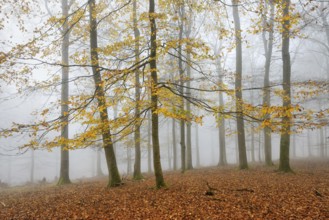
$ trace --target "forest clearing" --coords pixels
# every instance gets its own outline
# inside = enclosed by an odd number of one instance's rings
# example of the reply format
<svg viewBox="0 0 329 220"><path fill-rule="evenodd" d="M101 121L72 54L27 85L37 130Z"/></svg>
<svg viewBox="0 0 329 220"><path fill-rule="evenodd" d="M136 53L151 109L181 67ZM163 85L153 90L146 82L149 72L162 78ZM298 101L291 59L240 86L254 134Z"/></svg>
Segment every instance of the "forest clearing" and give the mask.
<svg viewBox="0 0 329 220"><path fill-rule="evenodd" d="M239 170L234 166L203 168L192 170L182 174L177 171L164 172L168 187L158 190L154 188L154 175L145 175L145 179L140 181L133 181L129 178L124 179L124 183L121 187L106 188L107 178L94 180L83 180L77 183L63 186L44 185L36 187L24 188L18 187L1 190L0 201L0 219L7 219L329 219L329 161L316 161L292 161L295 173L286 173L276 172L277 167L267 167L255 164L248 170Z"/></svg>

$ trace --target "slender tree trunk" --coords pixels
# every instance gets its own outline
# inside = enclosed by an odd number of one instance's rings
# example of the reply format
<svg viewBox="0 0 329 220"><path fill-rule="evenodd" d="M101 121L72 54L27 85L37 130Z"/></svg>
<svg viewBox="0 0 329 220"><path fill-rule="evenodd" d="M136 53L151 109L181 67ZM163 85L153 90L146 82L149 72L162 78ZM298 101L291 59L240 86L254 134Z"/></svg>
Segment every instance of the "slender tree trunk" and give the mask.
<svg viewBox="0 0 329 220"><path fill-rule="evenodd" d="M30 181L33 185L34 181L35 165L35 150L33 149L31 149L31 164L30 177Z"/></svg>
<svg viewBox="0 0 329 220"><path fill-rule="evenodd" d="M177 151L176 136L176 122L174 118L172 118L172 133L173 141L172 139L173 143L172 141L173 147L173 166L174 170L177 170L178 165L177 164Z"/></svg>
<svg viewBox="0 0 329 220"><path fill-rule="evenodd" d="M191 127L191 121L187 121L186 126L186 147L187 165L186 169L193 169L192 154L192 148ZM186 96L189 97L191 96L191 88L190 90L191 84L191 57L191 46L188 40L187 44L186 53L187 63L186 67L187 79L186 87L187 85L186 92ZM190 18L188 22L187 21L186 36L187 40L191 39L190 38L192 25L192 18L191 20L192 14L190 10ZM187 114L191 115L191 105L189 101L187 101L186 104L186 108Z"/></svg>
<svg viewBox="0 0 329 220"><path fill-rule="evenodd" d="M181 97L181 108L180 106L181 112L184 112L184 97L183 99L184 91L184 72L182 58L182 44L184 25L185 11L184 4L182 4L179 9L180 11L180 20L181 20L179 32L179 39L178 56L180 82L180 92L182 96ZM181 154L181 169L182 173L184 173L186 169L186 153L185 132L185 123L184 119L180 119L180 134Z"/></svg>
<svg viewBox="0 0 329 220"><path fill-rule="evenodd" d="M254 126L254 122L251 122L250 125L251 140L250 144L251 148L250 146L251 161L254 162L255 162L255 135ZM250 91L251 105L253 106L255 105L254 98L254 91L252 90ZM251 82L251 87L254 87L254 82Z"/></svg>
<svg viewBox="0 0 329 220"><path fill-rule="evenodd" d="M152 132L153 154L154 169L156 181L156 186L158 189L166 186L164 181L160 157L159 131L159 117L157 112L158 108L158 96L157 91L158 87L157 64L157 44L156 40L157 36L157 30L155 18L155 4L154 0L149 0L149 18L151 30L151 40L150 38L151 44L150 62L151 78L151 101L152 123Z"/></svg>
<svg viewBox="0 0 329 220"><path fill-rule="evenodd" d="M324 5L326 3L322 2L321 5L322 12L321 13L321 18L323 25L325 29L327 44L328 47L329 45L329 24L327 18L324 13L325 13L325 9L326 9Z"/></svg>
<svg viewBox="0 0 329 220"><path fill-rule="evenodd" d="M311 141L311 137L310 130L307 130L307 138L308 152L308 157L312 157L313 156L312 153Z"/></svg>
<svg viewBox="0 0 329 220"><path fill-rule="evenodd" d="M95 0L89 0L88 5L89 3L90 16L89 14L90 28L90 51L92 67L93 77L95 85L95 93L98 104L99 113L101 122L101 131L102 135L103 143L109 174L109 182L108 186L111 187L121 185L121 180L118 169L112 140L111 131L109 125L108 113L105 93L104 90L104 82L103 82L99 66L98 50L97 27L97 14L95 8Z"/></svg>
<svg viewBox="0 0 329 220"><path fill-rule="evenodd" d="M320 157L324 158L325 156L325 148L324 137L325 139L324 134L324 130L322 126L320 129Z"/></svg>
<svg viewBox="0 0 329 220"><path fill-rule="evenodd" d="M252 162L253 162L257 161L255 159L255 132L253 128L253 124L251 127L251 158Z"/></svg>
<svg viewBox="0 0 329 220"><path fill-rule="evenodd" d="M195 131L195 138L196 154L196 163L197 167L200 167L201 163L200 165L200 158L199 143L199 126L200 125L196 124Z"/></svg>
<svg viewBox="0 0 329 220"><path fill-rule="evenodd" d="M292 137L292 142L293 146L291 147L293 147L292 156L294 158L296 158L296 134L293 134Z"/></svg>
<svg viewBox="0 0 329 220"><path fill-rule="evenodd" d="M189 120L186 124L186 147L187 165L186 169L193 169L192 154L192 150L191 127L192 125L190 121ZM191 87L191 81L190 83L191 75L191 69L188 63L186 68L187 70L187 77L188 79L187 84L186 95L187 97L191 96L190 85ZM191 106L189 101L187 101L186 104L186 110L188 114L191 114ZM191 57L190 53L187 53L187 59L190 60L191 58Z"/></svg>
<svg viewBox="0 0 329 220"><path fill-rule="evenodd" d="M152 152L151 135L151 131L152 127L151 122L151 115L152 114L148 113L148 129L147 134L148 136L147 141L148 157L148 173L151 173L152 171Z"/></svg>
<svg viewBox="0 0 329 220"><path fill-rule="evenodd" d="M172 170L172 149L170 143L170 129L171 131L170 127L171 123L170 125L170 120L168 120L167 123L167 138L168 142L167 147L168 152L167 150L168 158L168 164L169 170Z"/></svg>
<svg viewBox="0 0 329 220"><path fill-rule="evenodd" d="M271 105L270 100L271 99L270 94L270 71L272 55L273 48L274 32L274 3L271 1L269 1L270 7L270 17L268 20L266 17L266 11L263 20L263 39L266 59L265 62L264 90L263 103L264 108L265 107L269 107ZM265 163L268 167L273 165L272 158L272 154L271 133L271 129L269 126L265 126L263 130L264 134L264 145L265 159ZM264 120L269 120L270 116L270 114L266 114L264 118ZM267 42L266 36L266 32L268 31L269 33L269 38ZM267 1L265 1L265 9L267 12ZM269 27L266 26L269 25Z"/></svg>
<svg viewBox="0 0 329 220"><path fill-rule="evenodd" d="M236 135L235 138L235 148L236 160L236 164L239 164L239 152L238 139L238 135Z"/></svg>
<svg viewBox="0 0 329 220"><path fill-rule="evenodd" d="M262 145L261 140L261 133L259 132L258 147L258 159L260 163L262 160L262 154L261 150L262 146L261 148Z"/></svg>
<svg viewBox="0 0 329 220"><path fill-rule="evenodd" d="M62 34L63 38L62 47L62 76L61 99L61 138L68 141L69 135L69 120L68 122L69 112L68 102L69 96L69 66L68 68L69 62L69 35L70 31L69 30L68 22L66 19L62 27ZM69 176L69 153L67 144L62 144L61 149L61 155L60 176L57 185L67 184L71 183ZM69 7L67 0L62 0L62 12L63 18L68 19Z"/></svg>
<svg viewBox="0 0 329 220"><path fill-rule="evenodd" d="M283 0L283 18L287 18L282 23L282 30L283 28L282 37L282 49L283 71L283 89L285 97L283 100L283 108L287 110L291 107L291 86L290 82L291 78L291 71L290 54L289 50L290 38L290 21L289 17L290 15L289 10L290 4L290 0ZM285 172L291 172L289 157L290 139L291 122L291 118L287 115L282 118L282 129L280 141L280 155L279 170Z"/></svg>
<svg viewBox="0 0 329 220"><path fill-rule="evenodd" d="M225 119L226 118L222 117L221 113L218 113L219 121L219 161L218 165L220 166L224 166L227 165L226 152L226 144L225 125ZM219 84L222 88L223 82L223 77L221 63L221 59L219 59L217 63L217 68L219 80ZM224 106L224 103L223 92L219 92L219 104L220 106Z"/></svg>
<svg viewBox="0 0 329 220"><path fill-rule="evenodd" d="M242 93L242 43L241 34L240 19L239 15L238 6L239 0L232 0L233 5L233 13L235 29L236 51L236 71L235 88L236 92L235 96L236 100L237 122L238 141L239 155L239 169L248 169L248 165L246 151L245 135L244 120L242 102L243 102Z"/></svg>
<svg viewBox="0 0 329 220"><path fill-rule="evenodd" d="M135 151L135 158L134 171L133 178L136 180L144 179L143 178L141 171L141 149L140 142L141 138L140 127L140 78L139 80L140 71L136 69L135 74L135 100L136 104L135 109L135 118L136 122L134 135ZM135 46L135 62L139 64L140 58L139 56L140 52L139 46L140 42L139 37L140 39L140 33L138 28L137 17L137 4L136 0L134 0L133 3L133 24L134 28Z"/></svg>
<svg viewBox="0 0 329 220"><path fill-rule="evenodd" d="M327 157L327 152L328 154L327 149L327 143L328 145L327 136L327 128L325 125L324 130L324 157Z"/></svg>
<svg viewBox="0 0 329 220"><path fill-rule="evenodd" d="M131 161L132 163L131 153L131 149L129 145L127 148L127 175L130 175L131 173L131 169L132 171L131 166L132 168Z"/></svg>
<svg viewBox="0 0 329 220"><path fill-rule="evenodd" d="M97 160L96 164L97 162L96 168L97 172L96 170L97 176L104 176L103 171L102 173L101 162L101 155L102 147L98 147L97 152Z"/></svg>
<svg viewBox="0 0 329 220"><path fill-rule="evenodd" d="M10 185L12 181L12 160L10 156L7 161L7 170L8 184Z"/></svg>
<svg viewBox="0 0 329 220"><path fill-rule="evenodd" d="M96 175L95 160L95 156L93 155L92 154L91 163L91 169L92 177L95 177ZM97 157L97 149L95 153L96 157ZM96 162L97 164L97 161Z"/></svg>
<svg viewBox="0 0 329 220"><path fill-rule="evenodd" d="M116 104L113 106L113 118L115 121L118 117L118 103L115 101ZM117 142L115 137L113 137L113 147L115 155L116 155L117 145L119 145L119 142ZM116 132L115 129L114 132Z"/></svg>

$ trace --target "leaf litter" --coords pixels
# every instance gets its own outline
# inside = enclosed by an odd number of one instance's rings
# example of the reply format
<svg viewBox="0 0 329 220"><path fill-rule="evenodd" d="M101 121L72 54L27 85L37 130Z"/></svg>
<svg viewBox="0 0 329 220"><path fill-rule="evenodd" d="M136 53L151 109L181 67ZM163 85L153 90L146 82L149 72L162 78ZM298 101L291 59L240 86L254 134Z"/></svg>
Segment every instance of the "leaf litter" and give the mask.
<svg viewBox="0 0 329 220"><path fill-rule="evenodd" d="M92 179L69 185L59 187L55 186L26 187L28 188L16 187L5 189L0 189L0 219L119 219L329 219L329 162L324 161L316 162L308 160L292 162L295 173L284 174L275 171L276 167L266 167L259 165L253 165L249 170L241 171L232 166L195 169L182 174L178 171L165 172L165 179L168 187L157 191L154 187L154 177L148 174L143 181L134 181L127 179L124 185L116 188L106 188L107 179Z"/></svg>

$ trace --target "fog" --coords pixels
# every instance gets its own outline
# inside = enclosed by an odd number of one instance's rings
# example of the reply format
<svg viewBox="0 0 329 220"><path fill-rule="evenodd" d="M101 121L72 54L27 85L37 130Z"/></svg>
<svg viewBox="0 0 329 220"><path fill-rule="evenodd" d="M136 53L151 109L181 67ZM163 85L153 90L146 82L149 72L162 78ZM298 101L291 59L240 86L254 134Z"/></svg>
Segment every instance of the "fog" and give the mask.
<svg viewBox="0 0 329 220"><path fill-rule="evenodd" d="M61 23L52 23L51 19L59 19L61 11L61 3L48 0L52 16L47 10L43 1L39 0L29 7L30 13L23 13L21 7L9 2L0 7L0 18L6 21L0 27L1 44L0 53L9 60L1 62L0 118L1 122L0 155L0 181L13 186L39 182L44 178L49 182L57 182L60 170L60 147L25 147L35 136L23 126L38 124L41 120L50 121L60 116L61 80ZM292 104L301 106L302 112L294 111L295 117L313 111L314 118L300 120L293 124L290 139L290 159L313 158L328 157L328 94L329 64L327 27L321 17L328 19L328 3L312 2L317 8L312 11L309 5L301 5L297 1L293 1L296 5L293 13L300 13L300 18L293 28L300 33L292 37L290 47L291 56ZM234 89L236 55L234 41L233 21L231 7L217 1L210 3L205 1L203 6L193 12L191 38L195 39L193 62L185 61L184 72L188 65L192 65L192 87L197 89L193 90L192 96L206 102L215 109L222 107L229 113L225 119L226 143L226 154L228 165L238 165L238 147L233 95L223 91L225 106L218 106L218 90L210 92L198 91L198 89L218 87L218 62L223 70L222 75L227 91ZM124 39L132 38L130 9L126 7L115 11L123 5L118 1L101 1L109 7L100 10L99 37L99 47L103 49L101 56L102 65L110 71L126 68L134 62L132 56L124 55L133 53L133 44L129 45ZM263 91L265 54L262 38L262 31L252 33L259 17L257 13L252 13L258 4L248 2L241 9L241 20L243 48L243 71L242 84L244 102L249 103L256 108L263 106ZM72 28L70 50L70 99L93 95L95 91L89 61L89 42L87 17L82 17ZM192 160L194 168L217 166L219 162L219 131L216 111L211 112L203 106L192 105L192 113L202 118L202 122L196 123L192 120ZM169 81L178 77L178 47L172 42L178 35L174 4L167 7L159 5L157 10L169 17L159 21L159 43L163 48L159 48L159 81ZM69 172L71 180L76 181L97 176L97 153L102 140L94 138L89 146L75 146L69 152ZM114 130L129 125L125 131L112 137L115 141L115 152L119 173L123 176L131 176L134 169L134 151L133 126L124 120L122 125L112 125ZM115 112L114 103L108 106L109 120L113 123L125 113L125 109L134 98L134 83L132 79L121 79L115 82L111 77L105 90L109 100L120 99L116 104L119 112ZM248 162L263 164L265 159L264 147L263 118L259 119L255 115L255 119L245 118L246 147ZM282 106L282 96L276 95L282 88L281 33L275 32L270 74L271 88L271 106ZM160 113L160 136L161 162L163 170L173 170L173 146L172 117ZM148 120L146 116L141 126L141 172L152 172L148 166ZM72 140L90 128L85 115L76 120L78 113L72 113L72 121L69 125L69 136ZM140 25L142 57L146 58L150 54L148 23L141 18ZM280 132L272 131L272 159L276 165L280 157ZM37 133L36 138L40 145L62 135L59 130L54 129ZM147 106L147 75L150 68L146 65L139 69L143 72L142 83L143 107ZM176 120L177 170L181 167L179 121L178 117L174 116ZM27 50L33 50L26 44L33 39L38 42L31 47L38 47L38 52L21 54L15 49L18 44L26 46ZM100 156L102 172L107 176L108 170L103 148ZM138 16L142 17L148 10L147 2L140 1ZM81 8L84 3L73 1L70 14ZM309 97L297 98L299 90L313 92ZM22 125L21 132L5 133L16 125ZM159 106L166 107L166 95L162 95ZM228 34L222 34L217 28L227 29ZM40 113L49 108L49 113L44 116ZM209 4L216 4L209 13ZM168 55L163 51L169 44ZM87 110L94 109L91 103ZM115 51L106 52L107 47ZM21 70L26 67L28 74ZM119 97L120 89L124 90ZM40 38L46 33L50 35ZM89 12L83 11L87 16ZM318 118L320 112L324 113ZM94 114L94 119L99 116Z"/></svg>

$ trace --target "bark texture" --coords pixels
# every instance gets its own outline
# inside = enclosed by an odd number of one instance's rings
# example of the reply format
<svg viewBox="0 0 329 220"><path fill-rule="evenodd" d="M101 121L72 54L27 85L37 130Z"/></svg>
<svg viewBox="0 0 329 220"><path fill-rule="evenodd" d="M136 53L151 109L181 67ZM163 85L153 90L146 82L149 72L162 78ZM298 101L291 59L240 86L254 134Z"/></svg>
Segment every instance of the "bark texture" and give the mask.
<svg viewBox="0 0 329 220"><path fill-rule="evenodd" d="M271 105L270 100L270 72L271 63L273 47L274 31L274 5L272 1L269 1L270 7L270 17L268 20L266 16L267 10L267 1L265 1L265 11L263 17L263 35L262 33L263 38L265 53L265 59L266 57L265 63L264 86L263 106L265 107L269 107ZM271 166L273 165L272 158L272 154L271 133L271 129L269 126L265 126L263 130L264 136L264 143L265 161L266 165ZM264 118L264 120L268 120L271 116L267 113ZM270 32L269 33L268 41L266 38L266 32Z"/></svg>
<svg viewBox="0 0 329 220"><path fill-rule="evenodd" d="M218 113L219 121L219 161L218 165L220 166L224 166L227 165L226 150L226 144L225 125L225 119L226 118L222 117L221 113ZM221 59L218 59L217 67L218 69L219 85L222 86L224 82L223 81L223 76L222 72ZM219 92L219 106L224 106L224 101L223 92Z"/></svg>
<svg viewBox="0 0 329 220"><path fill-rule="evenodd" d="M160 157L159 131L159 117L157 112L158 106L158 98L157 91L158 87L157 66L157 41L156 43L157 35L157 30L155 18L155 4L154 0L149 0L149 18L151 30L151 51L150 58L151 80L151 101L152 123L152 132L153 154L154 169L156 181L156 186L158 189L166 186L164 181Z"/></svg>
<svg viewBox="0 0 329 220"><path fill-rule="evenodd" d="M233 7L233 13L235 30L236 52L236 70L235 89L236 93L235 94L236 101L237 121L237 130L239 158L239 169L248 169L248 165L246 151L245 135L244 120L242 104L243 99L242 96L242 45L241 34L240 19L239 15L238 6L239 0L232 0Z"/></svg>
<svg viewBox="0 0 329 220"><path fill-rule="evenodd" d="M103 142L103 145L109 173L109 182L108 186L112 187L121 185L121 180L118 169L111 135L111 131L109 125L108 113L105 93L104 90L104 82L103 82L99 66L98 50L97 27L97 16L95 8L95 0L89 0L89 5L90 39L90 51L93 77L95 85L95 92L96 98L98 105L98 109L101 122L101 130Z"/></svg>
<svg viewBox="0 0 329 220"><path fill-rule="evenodd" d="M69 108L68 104L69 94L69 66L68 68L69 62L69 36L70 32L67 20L65 21L62 27L62 34L63 38L62 45L62 76L61 99L61 138L68 141L69 135L69 125L68 116ZM68 147L65 143L61 147L60 176L57 185L70 184L71 182L69 176L69 154ZM62 0L62 15L66 20L69 14L69 6L67 0Z"/></svg>
<svg viewBox="0 0 329 220"><path fill-rule="evenodd" d="M185 10L184 5L180 5L179 10L180 21L179 30L179 36L178 57L179 73L180 81L180 94L182 95L180 99L180 110L183 114L184 110L184 96L183 98L184 92L184 74L183 63L182 58L183 60L182 53L182 43L181 43L183 38L184 24ZM180 135L181 155L181 169L182 173L184 173L186 169L186 153L185 132L185 120L181 118L180 123Z"/></svg>
<svg viewBox="0 0 329 220"><path fill-rule="evenodd" d="M283 17L289 19L285 19L282 23L282 30L283 28L282 37L282 50L283 72L283 88L284 92L283 105L283 109L288 109L291 105L291 82L290 84L291 76L291 65L289 48L290 40L290 21L289 17L290 15L289 11L290 4L290 0L283 0ZM289 157L290 140L291 118L287 115L282 118L282 130L280 140L280 155L279 170L285 172L291 172Z"/></svg>
<svg viewBox="0 0 329 220"><path fill-rule="evenodd" d="M133 178L136 180L144 179L143 178L141 171L141 147L140 116L140 78L139 80L140 71L136 69L135 74L135 100L136 104L135 109L135 118L136 122L134 135L135 151L135 158L134 169ZM140 51L140 39L139 41L140 36L140 32L138 28L137 17L137 4L136 0L134 0L133 3L133 24L135 43L135 62L138 63L140 62L140 55L139 57Z"/></svg>
<svg viewBox="0 0 329 220"><path fill-rule="evenodd" d="M192 152L192 142L191 131L192 133L191 127L192 125L190 121L187 121L186 126L186 147L187 165L186 169L193 169ZM191 96L191 65L191 46L189 42L189 40L187 43L186 54L187 62L186 71L187 75L186 90L186 96L189 97ZM186 23L186 36L187 40L191 39L190 38L192 26L192 14L191 9L189 13L189 18L187 22ZM191 115L191 104L188 100L186 103L186 108L187 114Z"/></svg>

